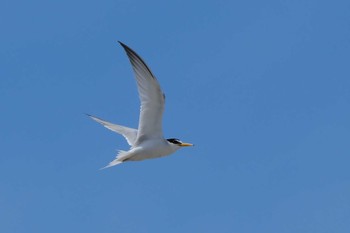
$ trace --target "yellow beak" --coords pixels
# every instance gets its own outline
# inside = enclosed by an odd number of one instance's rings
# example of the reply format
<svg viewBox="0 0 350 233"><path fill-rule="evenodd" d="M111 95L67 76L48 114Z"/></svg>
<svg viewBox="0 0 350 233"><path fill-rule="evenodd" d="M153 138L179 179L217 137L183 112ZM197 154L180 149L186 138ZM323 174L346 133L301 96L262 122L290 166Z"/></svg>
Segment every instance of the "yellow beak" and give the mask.
<svg viewBox="0 0 350 233"><path fill-rule="evenodd" d="M184 147L191 146L195 146L193 144L189 143L181 143L180 146Z"/></svg>

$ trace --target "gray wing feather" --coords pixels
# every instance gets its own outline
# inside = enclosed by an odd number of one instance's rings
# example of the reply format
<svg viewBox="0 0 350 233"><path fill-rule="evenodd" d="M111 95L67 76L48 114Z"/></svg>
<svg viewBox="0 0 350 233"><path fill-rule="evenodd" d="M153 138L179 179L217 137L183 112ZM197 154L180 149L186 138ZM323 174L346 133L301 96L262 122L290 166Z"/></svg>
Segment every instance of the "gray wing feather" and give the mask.
<svg viewBox="0 0 350 233"><path fill-rule="evenodd" d="M157 80L149 68L139 55L123 43L119 42L127 53L133 69L137 83L140 101L141 101L141 105L139 122L138 133L137 137L136 144L146 139L153 138L163 138L162 127L162 117L164 109L165 101L165 96L163 93Z"/></svg>
<svg viewBox="0 0 350 233"><path fill-rule="evenodd" d="M90 115L87 115L91 118L101 124L108 129L109 129L115 132L124 136L130 146L133 146L135 143L137 136L137 129L135 129L119 125L108 122L94 116Z"/></svg>

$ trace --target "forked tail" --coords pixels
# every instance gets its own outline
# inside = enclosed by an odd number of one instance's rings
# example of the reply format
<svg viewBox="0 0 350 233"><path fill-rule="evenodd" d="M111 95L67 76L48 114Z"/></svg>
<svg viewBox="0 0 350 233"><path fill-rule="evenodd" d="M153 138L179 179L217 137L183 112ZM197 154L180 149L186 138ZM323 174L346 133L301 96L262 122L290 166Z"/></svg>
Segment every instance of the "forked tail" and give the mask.
<svg viewBox="0 0 350 233"><path fill-rule="evenodd" d="M117 155L115 159L112 161L106 166L100 169L101 170L117 165L123 163L125 159L127 159L128 154L127 151L119 150Z"/></svg>

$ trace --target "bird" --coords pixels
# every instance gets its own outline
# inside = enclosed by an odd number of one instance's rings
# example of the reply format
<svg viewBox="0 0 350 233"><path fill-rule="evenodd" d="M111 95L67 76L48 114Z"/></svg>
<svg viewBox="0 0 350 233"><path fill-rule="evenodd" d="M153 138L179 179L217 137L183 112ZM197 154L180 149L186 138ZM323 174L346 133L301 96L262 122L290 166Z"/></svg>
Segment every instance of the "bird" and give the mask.
<svg viewBox="0 0 350 233"><path fill-rule="evenodd" d="M113 160L106 166L100 169L108 168L129 161L141 161L147 159L157 158L169 155L183 147L195 146L193 144L184 142L176 138L165 139L162 130L162 119L165 103L165 95L162 90L158 81L150 69L141 57L133 50L122 42L118 41L125 51L131 64L133 70L137 85L140 102L141 103L140 110L138 129L136 129L120 125L111 123L95 116L86 114L92 119L101 124L108 129L124 136L130 147L129 151L119 150L114 160Z"/></svg>

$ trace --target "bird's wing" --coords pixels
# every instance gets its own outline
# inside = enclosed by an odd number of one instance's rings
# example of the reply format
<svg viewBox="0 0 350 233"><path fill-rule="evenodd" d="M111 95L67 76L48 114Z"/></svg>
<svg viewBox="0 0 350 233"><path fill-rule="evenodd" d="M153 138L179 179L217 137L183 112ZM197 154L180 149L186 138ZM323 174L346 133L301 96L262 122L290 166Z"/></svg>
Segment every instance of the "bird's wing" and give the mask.
<svg viewBox="0 0 350 233"><path fill-rule="evenodd" d="M136 144L146 140L152 138L163 138L162 127L162 116L164 109L165 97L156 78L146 64L139 55L123 43L119 42L122 45L126 52L132 65L133 70L136 78L141 106L140 112L138 132Z"/></svg>
<svg viewBox="0 0 350 233"><path fill-rule="evenodd" d="M133 146L136 140L137 136L137 130L135 129L119 125L113 124L109 122L103 120L99 118L87 114L89 117L101 124L105 127L111 130L124 136L130 146Z"/></svg>

